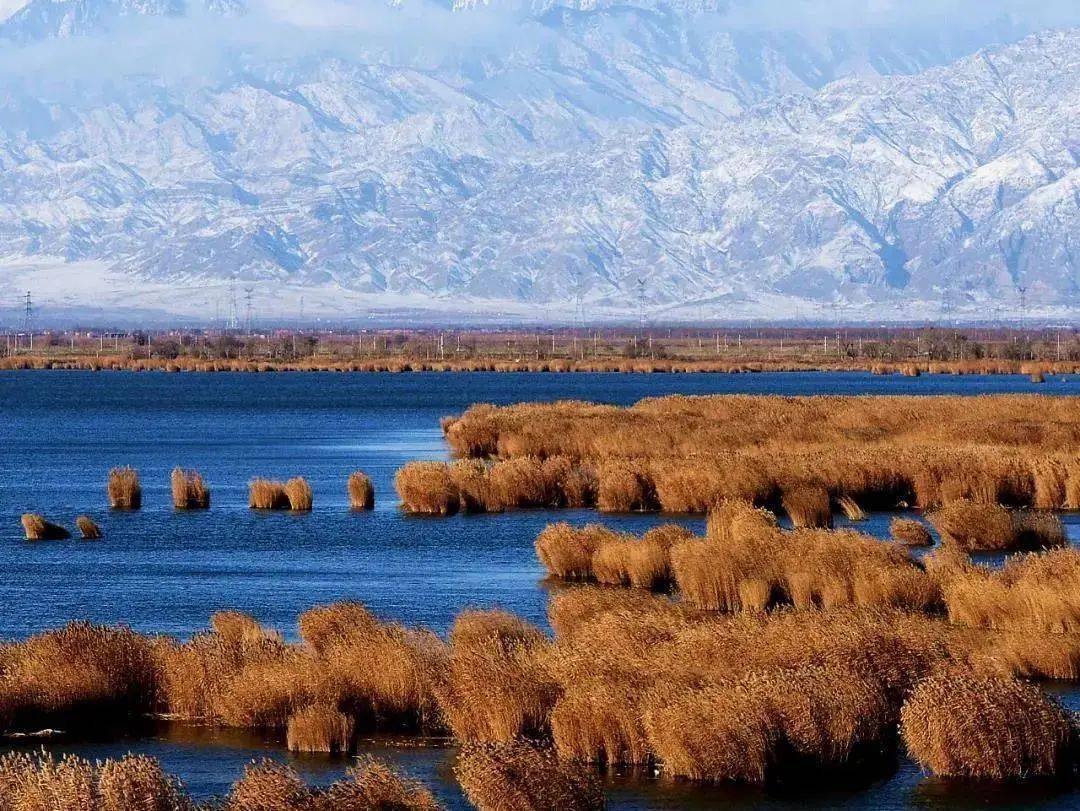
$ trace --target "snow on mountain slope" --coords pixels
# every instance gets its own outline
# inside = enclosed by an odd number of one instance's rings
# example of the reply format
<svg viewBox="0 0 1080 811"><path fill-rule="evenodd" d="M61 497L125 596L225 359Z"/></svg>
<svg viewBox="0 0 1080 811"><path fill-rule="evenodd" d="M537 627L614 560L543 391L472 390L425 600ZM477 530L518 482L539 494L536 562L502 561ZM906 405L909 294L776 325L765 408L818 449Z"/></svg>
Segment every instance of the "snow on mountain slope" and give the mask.
<svg viewBox="0 0 1080 811"><path fill-rule="evenodd" d="M37 278L48 302L75 308L68 287L112 311L126 307L212 317L233 284L255 287L261 313L287 315L305 295L309 312L351 315L366 307L572 317L578 298L599 315L635 310L640 282L657 317L816 316L839 304L850 316L912 318L944 305L981 316L995 306L1015 307L1021 288L1034 309L1061 313L1080 306L1080 133L1073 123L1080 108L1080 31L1048 33L953 60L958 43L849 32L817 37L723 27L723 13L700 5L530 5L527 12L488 19L469 9L430 11L437 27L487 25L492 44L433 50L393 19L375 37L346 36L302 48L244 38L243 8L230 0L208 0L216 29L192 44L199 69L158 69L155 37L165 32L182 56L189 7L180 0L33 0L0 28L30 54L43 47L115 48L116 30L140 38L145 70L62 82L28 71L0 71L0 270L0 295L10 297ZM205 39L230 54L203 69ZM110 27L142 17L164 20L165 28ZM89 274L96 284L66 281L72 273Z"/></svg>

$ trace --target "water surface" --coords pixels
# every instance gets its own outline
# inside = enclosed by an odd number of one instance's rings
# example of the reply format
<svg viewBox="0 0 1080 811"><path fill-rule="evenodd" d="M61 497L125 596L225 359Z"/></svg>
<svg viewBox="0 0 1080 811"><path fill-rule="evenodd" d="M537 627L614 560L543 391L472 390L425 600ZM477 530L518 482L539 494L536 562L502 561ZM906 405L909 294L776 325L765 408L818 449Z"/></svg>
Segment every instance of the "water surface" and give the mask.
<svg viewBox="0 0 1080 811"><path fill-rule="evenodd" d="M649 395L727 393L785 394L965 394L1027 392L1080 395L1080 377L1053 377L1040 386L1020 376L873 376L865 373L661 374L427 373L393 374L287 373L260 374L0 372L0 568L0 638L18 638L77 618L184 636L204 627L210 614L225 607L244 610L293 637L297 614L316 604L342 599L360 599L382 617L444 630L462 608L500 606L544 625L548 592L531 544L550 520L606 523L634 533L671 519L700 531L701 517L602 516L590 511L529 511L445 519L408 517L399 512L392 486L394 471L409 460L448 458L437 421L475 404L576 399L627 405ZM608 793L614 808L855 808L1068 807L1080 803L1080 795L1030 787L1020 794L924 779L911 763L906 762L861 786L832 785L826 792L703 789L612 777ZM94 757L114 756L133 750L156 756L200 798L222 793L253 757L290 758L309 779L326 782L340 776L348 760L288 757L275 737L165 725L101 741L60 741L49 746ZM365 748L430 784L451 808L465 807L451 774L453 748L404 746L383 740ZM247 508L247 483L253 476L285 477L306 476L314 490L315 510L303 515L254 513ZM18 516L30 510L71 525L76 514L91 514L105 530L103 541L24 542ZM176 513L171 507L168 473L177 465L200 470L214 491L211 511ZM143 509L129 514L108 511L104 486L109 468L127 464L139 468L144 490ZM369 514L349 512L345 487L348 474L364 469L377 486L377 509ZM858 528L885 537L891 516L877 513ZM1080 518L1069 516L1070 537L1080 538Z"/></svg>

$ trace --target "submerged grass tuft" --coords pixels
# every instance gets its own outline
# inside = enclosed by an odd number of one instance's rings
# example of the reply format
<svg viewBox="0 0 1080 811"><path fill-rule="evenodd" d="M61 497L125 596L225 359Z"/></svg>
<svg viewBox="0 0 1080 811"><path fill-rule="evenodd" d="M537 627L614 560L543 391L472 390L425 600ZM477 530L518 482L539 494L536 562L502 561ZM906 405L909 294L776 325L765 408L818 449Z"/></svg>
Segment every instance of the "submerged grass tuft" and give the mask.
<svg viewBox="0 0 1080 811"><path fill-rule="evenodd" d="M120 467L110 470L108 478L108 495L111 508L121 510L137 510L141 507L142 493L138 473L133 467Z"/></svg>

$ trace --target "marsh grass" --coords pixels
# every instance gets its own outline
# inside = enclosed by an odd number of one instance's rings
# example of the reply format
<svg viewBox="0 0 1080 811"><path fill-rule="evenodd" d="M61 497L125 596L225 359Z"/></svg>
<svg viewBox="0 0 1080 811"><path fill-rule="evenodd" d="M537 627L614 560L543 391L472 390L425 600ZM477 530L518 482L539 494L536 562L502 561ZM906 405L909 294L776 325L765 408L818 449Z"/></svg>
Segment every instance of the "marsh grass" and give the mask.
<svg viewBox="0 0 1080 811"><path fill-rule="evenodd" d="M47 520L39 514L27 513L20 518L26 539L33 541L60 540L70 538L70 532L65 528Z"/></svg>
<svg viewBox="0 0 1080 811"><path fill-rule="evenodd" d="M828 491L824 487L807 484L799 484L784 489L782 496L782 506L796 528L826 528L832 525L831 501Z"/></svg>
<svg viewBox="0 0 1080 811"><path fill-rule="evenodd" d="M210 509L210 491L197 471L187 470L177 467L171 473L171 489L174 508L179 510L200 509Z"/></svg>
<svg viewBox="0 0 1080 811"><path fill-rule="evenodd" d="M165 774L156 760L131 754L121 759L93 763L69 754L59 759L42 751L35 754L9 753L0 758L0 806L7 811L140 811L195 811L195 807L178 780Z"/></svg>
<svg viewBox="0 0 1080 811"><path fill-rule="evenodd" d="M82 539L87 540L94 540L102 538L101 530L95 521L90 516L82 515L76 518L76 525L81 534Z"/></svg>
<svg viewBox="0 0 1080 811"><path fill-rule="evenodd" d="M356 766L347 771L346 777L325 788L310 788L290 766L270 760L250 764L225 801L223 811L438 811L442 807L422 784L402 777L387 765L369 758L361 758Z"/></svg>
<svg viewBox="0 0 1080 811"><path fill-rule="evenodd" d="M1011 512L999 504L975 502L963 499L948 503L930 514L928 518L938 531L943 541L952 543L967 551L1017 551L1059 547L1067 544L1065 532L1059 517L1050 513L1038 511Z"/></svg>
<svg viewBox="0 0 1080 811"><path fill-rule="evenodd" d="M494 469L516 459L563 460L565 480L574 469L595 478L595 507L616 513L658 509L669 512L708 512L725 499L742 498L763 505L785 495L798 526L827 526L824 491L843 508L892 509L902 502L931 509L959 500L1053 509L1080 508L1080 430L1077 399L1027 396L935 398L931 403L908 397L778 397L736 396L652 398L625 409L574 402L475 407L447 423L446 439L458 455L493 461ZM535 464L521 464L512 489L516 495L542 492L547 474Z"/></svg>
<svg viewBox="0 0 1080 811"><path fill-rule="evenodd" d="M866 512L862 509L853 497L844 495L837 499L838 506L849 521L857 522L866 520L867 516Z"/></svg>
<svg viewBox="0 0 1080 811"><path fill-rule="evenodd" d="M354 730L354 719L332 707L312 705L299 710L289 717L287 725L287 745L289 750L293 752L338 754L350 752L352 746Z"/></svg>
<svg viewBox="0 0 1080 811"><path fill-rule="evenodd" d="M375 490L371 479L361 471L355 471L349 476L347 487L351 509L363 511L373 510L375 506Z"/></svg>
<svg viewBox="0 0 1080 811"><path fill-rule="evenodd" d="M138 473L133 467L120 467L112 469L109 473L107 490L111 508L119 510L137 510L141 507L142 493Z"/></svg>
<svg viewBox="0 0 1080 811"><path fill-rule="evenodd" d="M559 761L552 751L524 741L503 743L468 744L459 752L454 771L469 801L480 811L596 811L605 807L603 792L595 777L579 765Z"/></svg>
<svg viewBox="0 0 1080 811"><path fill-rule="evenodd" d="M400 498L404 510L411 513L427 515L452 515L460 510L460 492L447 464L436 462L412 462L399 469L395 477L395 486Z"/></svg>
<svg viewBox="0 0 1080 811"><path fill-rule="evenodd" d="M284 486L285 493L291 512L310 512L313 507L313 495L312 490L306 479L299 477L288 479Z"/></svg>
<svg viewBox="0 0 1080 811"><path fill-rule="evenodd" d="M283 483L279 481L275 481L259 478L251 480L249 487L249 505L251 509L266 510L285 510L290 509L290 501Z"/></svg>
<svg viewBox="0 0 1080 811"><path fill-rule="evenodd" d="M933 545L933 538L928 528L916 519L893 518L890 524L890 536L894 542L910 547L929 547Z"/></svg>
<svg viewBox="0 0 1080 811"><path fill-rule="evenodd" d="M952 670L933 675L919 684L902 709L902 735L910 755L925 768L940 776L994 779L998 780L1059 775L1071 768L1075 760L1075 727L1064 710L1035 686L1016 680Z"/></svg>
<svg viewBox="0 0 1080 811"><path fill-rule="evenodd" d="M125 628L106 628L76 621L61 629L33 636L22 642L5 645L0 654L0 721L4 727L37 729L48 723L83 725L103 718L115 720L157 710L161 698L160 683L155 661L153 641Z"/></svg>
<svg viewBox="0 0 1080 811"><path fill-rule="evenodd" d="M539 629L509 614L499 611L466 611L457 618L450 634L450 659L447 679L436 687L439 702L447 724L457 738L462 741L509 742L521 736L537 735L547 728L547 719L557 688L544 663L550 642Z"/></svg>

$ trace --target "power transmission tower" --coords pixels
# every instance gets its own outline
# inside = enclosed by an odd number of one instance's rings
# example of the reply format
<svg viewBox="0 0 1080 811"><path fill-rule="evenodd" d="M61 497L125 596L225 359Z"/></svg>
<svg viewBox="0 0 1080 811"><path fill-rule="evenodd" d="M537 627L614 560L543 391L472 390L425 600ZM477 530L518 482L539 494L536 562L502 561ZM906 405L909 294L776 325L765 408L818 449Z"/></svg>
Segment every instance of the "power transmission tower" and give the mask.
<svg viewBox="0 0 1080 811"><path fill-rule="evenodd" d="M250 334L252 332L253 322L252 298L254 289L253 287L245 287L245 305L246 309L245 316L245 331Z"/></svg>
<svg viewBox="0 0 1080 811"><path fill-rule="evenodd" d="M236 331L239 326L239 320L237 303L236 284L236 280L234 276L230 281L229 294L229 317L225 328L230 331Z"/></svg>
<svg viewBox="0 0 1080 811"><path fill-rule="evenodd" d="M1023 331L1026 325L1026 300L1027 286L1018 286L1018 290L1020 297L1020 326Z"/></svg>
<svg viewBox="0 0 1080 811"><path fill-rule="evenodd" d="M24 331L28 337L29 349L31 352L33 349L33 308L31 292L27 291L24 298Z"/></svg>

